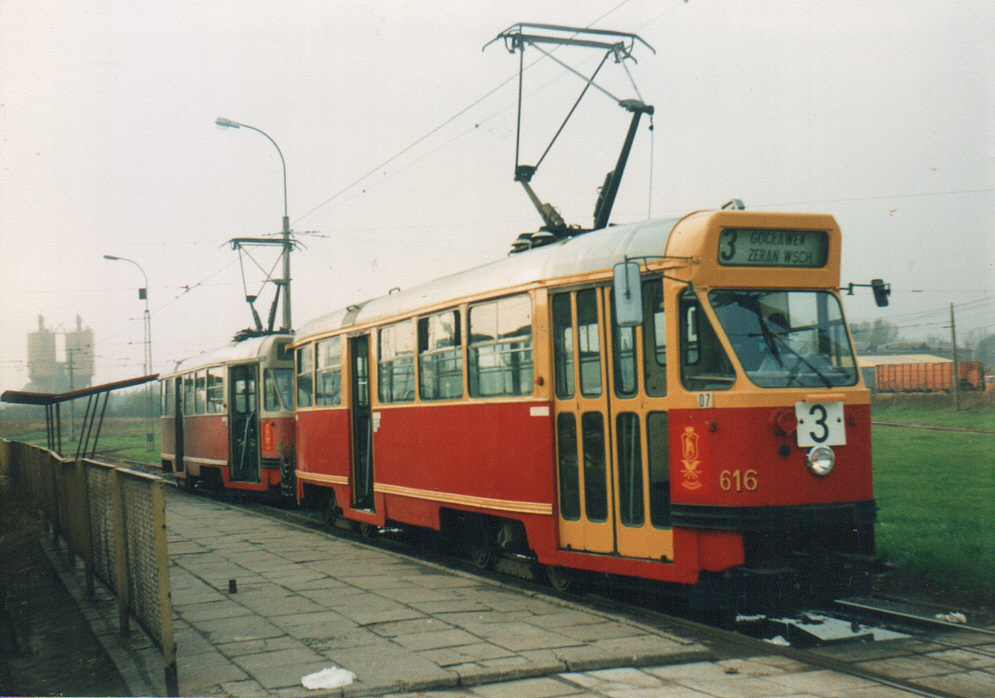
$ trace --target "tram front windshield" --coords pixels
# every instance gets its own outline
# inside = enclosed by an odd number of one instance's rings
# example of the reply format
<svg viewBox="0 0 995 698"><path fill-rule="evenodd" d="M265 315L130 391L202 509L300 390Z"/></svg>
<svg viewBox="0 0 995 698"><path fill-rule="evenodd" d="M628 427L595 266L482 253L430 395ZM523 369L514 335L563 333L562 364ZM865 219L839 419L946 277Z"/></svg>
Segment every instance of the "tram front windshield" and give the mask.
<svg viewBox="0 0 995 698"><path fill-rule="evenodd" d="M833 294L823 291L749 290L714 290L709 293L709 300L748 378L759 387L765 388L850 386L857 382L856 362L848 337L839 301Z"/></svg>

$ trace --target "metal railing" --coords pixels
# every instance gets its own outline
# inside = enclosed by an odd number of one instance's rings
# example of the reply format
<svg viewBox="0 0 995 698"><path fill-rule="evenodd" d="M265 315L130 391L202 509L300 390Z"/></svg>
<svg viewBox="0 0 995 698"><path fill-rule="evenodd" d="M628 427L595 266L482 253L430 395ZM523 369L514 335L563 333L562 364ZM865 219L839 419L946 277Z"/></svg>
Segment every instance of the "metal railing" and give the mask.
<svg viewBox="0 0 995 698"><path fill-rule="evenodd" d="M63 539L70 552L84 560L87 596L93 598L96 578L117 598L119 629L126 636L133 617L162 652L167 696L179 694L166 535L165 502L162 481L146 474L86 459L76 460L61 458L49 450L24 443L0 440L0 477L6 478L15 493L26 498L39 510L50 527L54 540Z"/></svg>

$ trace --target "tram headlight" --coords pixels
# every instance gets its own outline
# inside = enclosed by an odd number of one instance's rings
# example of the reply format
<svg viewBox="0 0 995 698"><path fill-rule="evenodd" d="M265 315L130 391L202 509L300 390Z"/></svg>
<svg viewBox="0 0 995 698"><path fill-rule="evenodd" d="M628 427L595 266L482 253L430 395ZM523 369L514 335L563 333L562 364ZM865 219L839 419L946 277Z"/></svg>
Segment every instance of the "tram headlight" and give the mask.
<svg viewBox="0 0 995 698"><path fill-rule="evenodd" d="M816 446L811 449L808 454L806 460L806 466L812 474L818 477L825 477L833 470L835 463L835 455L832 449L827 446Z"/></svg>

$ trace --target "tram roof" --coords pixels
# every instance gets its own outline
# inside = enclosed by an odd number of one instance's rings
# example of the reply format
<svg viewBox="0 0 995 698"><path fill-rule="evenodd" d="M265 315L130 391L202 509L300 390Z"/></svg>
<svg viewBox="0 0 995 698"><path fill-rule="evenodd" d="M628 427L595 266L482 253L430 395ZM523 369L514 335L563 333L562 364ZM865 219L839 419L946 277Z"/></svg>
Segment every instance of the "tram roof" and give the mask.
<svg viewBox="0 0 995 698"><path fill-rule="evenodd" d="M164 378L206 367L252 360L266 355L272 350L272 346L275 340L293 338L288 334L272 334L247 339L236 342L178 361L175 368L170 372L163 374Z"/></svg>
<svg viewBox="0 0 995 698"><path fill-rule="evenodd" d="M670 233L680 219L648 220L630 225L616 226L581 234L509 256L499 260L368 301L363 304L333 311L304 324L297 332L298 341L314 336L328 334L347 326L361 325L413 313L420 309L436 306L481 294L520 287L548 280L609 269L626 257L655 256L663 255Z"/></svg>

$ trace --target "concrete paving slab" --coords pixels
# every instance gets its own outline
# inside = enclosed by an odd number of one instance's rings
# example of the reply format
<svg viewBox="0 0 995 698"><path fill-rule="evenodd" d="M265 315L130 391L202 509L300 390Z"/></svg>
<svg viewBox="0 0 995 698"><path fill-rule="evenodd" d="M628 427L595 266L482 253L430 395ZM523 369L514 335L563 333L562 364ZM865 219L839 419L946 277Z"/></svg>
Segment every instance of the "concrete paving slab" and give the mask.
<svg viewBox="0 0 995 698"><path fill-rule="evenodd" d="M224 695L233 698L250 698L262 695L266 693L266 689L260 684L253 679L239 681L220 683L220 688Z"/></svg>
<svg viewBox="0 0 995 698"><path fill-rule="evenodd" d="M470 645L463 645L435 650L427 650L420 652L423 656L442 667L455 667L461 665L471 664L482 661L515 656L514 653L508 651L486 643L478 643Z"/></svg>
<svg viewBox="0 0 995 698"><path fill-rule="evenodd" d="M816 670L799 673L785 674L765 678L766 682L778 684L796 693L801 692L809 692L821 696L849 696L855 689L876 687L877 683L857 677L825 670Z"/></svg>
<svg viewBox="0 0 995 698"><path fill-rule="evenodd" d="M311 663L326 663L326 658L308 649L296 647L291 648L237 656L233 658L234 663L250 674L261 668L274 666L295 665L301 665Z"/></svg>
<svg viewBox="0 0 995 698"><path fill-rule="evenodd" d="M197 629L213 644L219 644L247 640L251 640L280 637L285 635L285 631L262 617L254 614L235 618L203 621L196 624Z"/></svg>
<svg viewBox="0 0 995 698"><path fill-rule="evenodd" d="M923 677L937 676L951 674L962 670L956 664L927 658L920 656L908 656L891 658L872 663L861 663L857 666L898 678L918 681Z"/></svg>
<svg viewBox="0 0 995 698"><path fill-rule="evenodd" d="M924 655L928 658L954 664L965 669L978 669L988 667L995 667L995 656L962 649L953 649L938 652L934 652ZM993 685L993 693L995 693L995 685Z"/></svg>
<svg viewBox="0 0 995 698"><path fill-rule="evenodd" d="M185 604L182 608L176 610L178 617L191 622L222 619L252 614L252 610L223 597L200 603Z"/></svg>
<svg viewBox="0 0 995 698"><path fill-rule="evenodd" d="M329 664L326 660L310 662L275 666L266 665L255 669L250 673L251 677L266 689L279 689L284 688L293 689L296 695L301 695L308 692L302 686L301 679L305 676L327 668Z"/></svg>
<svg viewBox="0 0 995 698"><path fill-rule="evenodd" d="M393 637L393 641L405 648L417 652L439 649L456 647L475 644L479 642L479 638L459 629L450 629L429 632L415 633L408 633Z"/></svg>
<svg viewBox="0 0 995 698"><path fill-rule="evenodd" d="M272 652L300 647L300 643L294 638L288 637L278 637L263 639L249 639L215 645L216 649L230 659L246 655Z"/></svg>
<svg viewBox="0 0 995 698"><path fill-rule="evenodd" d="M561 698L569 696L578 695L577 688L551 678L541 677L542 678L526 679L500 684L477 687L474 692L483 698L504 698L513 696L517 698Z"/></svg>
<svg viewBox="0 0 995 698"><path fill-rule="evenodd" d="M927 677L916 681L932 688L941 690L951 694L968 698L990 698L995 692L992 674L978 670L973 671L959 672L943 676Z"/></svg>

